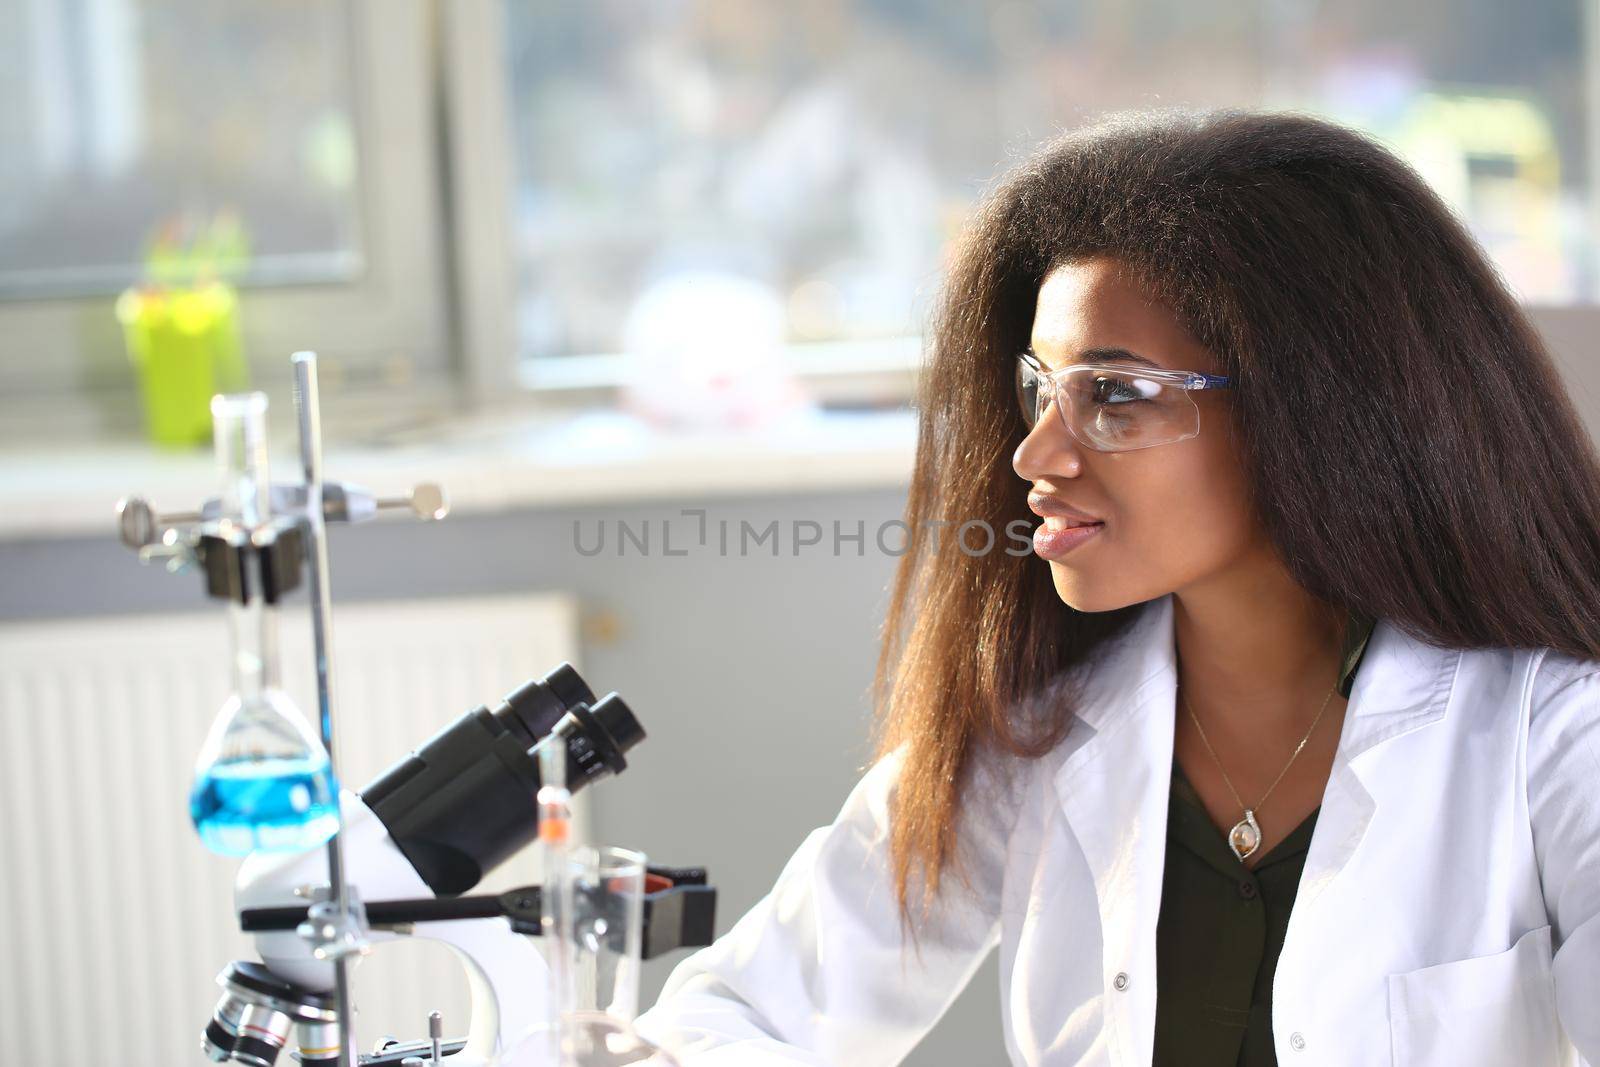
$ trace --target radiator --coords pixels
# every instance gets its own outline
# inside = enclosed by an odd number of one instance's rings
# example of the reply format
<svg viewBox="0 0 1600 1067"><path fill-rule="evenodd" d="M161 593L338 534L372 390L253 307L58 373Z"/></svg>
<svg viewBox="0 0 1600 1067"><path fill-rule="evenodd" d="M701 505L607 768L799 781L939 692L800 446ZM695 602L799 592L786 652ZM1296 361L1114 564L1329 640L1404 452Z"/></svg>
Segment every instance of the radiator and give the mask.
<svg viewBox="0 0 1600 1067"><path fill-rule="evenodd" d="M84 1067L96 1063L157 1067L204 1063L199 1037L219 994L214 977L230 960L255 958L229 911L236 861L206 852L188 821L187 794L198 749L230 686L224 607L209 611L0 627L0 966L0 1011L6 1060L42 1067ZM566 659L578 667L575 604L562 594L334 606L335 717L341 782L356 789L464 711L497 698ZM443 945L412 943L382 945L355 969L357 1048L367 1052L382 1035L424 1036L428 1010L442 1010L447 1034L462 1034L469 1018L465 980ZM299 598L283 612L284 686L314 724L316 703L307 607ZM495 872L479 891L491 891L539 879L531 848ZM580 797L578 832L587 830Z"/></svg>

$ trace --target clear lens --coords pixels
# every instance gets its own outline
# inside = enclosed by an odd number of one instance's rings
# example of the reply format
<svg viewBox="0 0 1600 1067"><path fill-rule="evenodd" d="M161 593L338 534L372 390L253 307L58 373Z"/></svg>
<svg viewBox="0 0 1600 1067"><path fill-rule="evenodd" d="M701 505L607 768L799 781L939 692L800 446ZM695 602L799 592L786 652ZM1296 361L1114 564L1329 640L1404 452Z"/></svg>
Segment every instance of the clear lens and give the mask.
<svg viewBox="0 0 1600 1067"><path fill-rule="evenodd" d="M1176 383L1163 381L1133 370L1125 371L1073 367L1059 385L1062 395L1058 406L1073 432L1092 447L1106 451L1126 451L1170 443L1198 435L1199 411L1188 391Z"/></svg>
<svg viewBox="0 0 1600 1067"><path fill-rule="evenodd" d="M1039 377L1035 368L1026 357L1019 356L1016 362L1015 381L1017 397L1021 410L1024 423L1031 431L1038 417Z"/></svg>

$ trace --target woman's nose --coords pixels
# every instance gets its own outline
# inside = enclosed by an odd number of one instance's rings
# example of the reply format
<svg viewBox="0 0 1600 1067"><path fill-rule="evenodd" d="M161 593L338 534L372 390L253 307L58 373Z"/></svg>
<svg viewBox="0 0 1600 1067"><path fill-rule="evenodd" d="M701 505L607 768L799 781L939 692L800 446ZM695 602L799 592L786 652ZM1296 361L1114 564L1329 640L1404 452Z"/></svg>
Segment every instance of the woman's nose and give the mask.
<svg viewBox="0 0 1600 1067"><path fill-rule="evenodd" d="M1063 474L1075 476L1080 472L1082 463L1082 446L1067 429L1057 408L1053 404L1044 411L1016 449L1013 456L1013 469L1018 476L1025 480L1032 481Z"/></svg>

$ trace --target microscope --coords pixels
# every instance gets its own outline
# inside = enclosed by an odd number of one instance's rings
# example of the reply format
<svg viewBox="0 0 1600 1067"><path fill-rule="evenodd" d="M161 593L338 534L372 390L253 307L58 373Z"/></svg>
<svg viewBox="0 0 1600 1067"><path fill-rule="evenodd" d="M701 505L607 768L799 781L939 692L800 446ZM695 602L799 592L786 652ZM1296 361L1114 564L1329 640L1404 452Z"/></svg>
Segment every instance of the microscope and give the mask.
<svg viewBox="0 0 1600 1067"><path fill-rule="evenodd" d="M548 1013L544 958L522 934L539 936L541 905L540 887L522 887L492 896L465 896L482 877L535 838L534 801L540 781L531 752L539 740L564 746L573 792L626 768L625 754L645 736L635 716L615 692L599 700L570 664L563 663L543 677L526 683L496 705L468 712L356 793L343 794L345 852L351 896L362 902L370 946L405 937L427 937L448 945L466 967L473 1009L469 1037L441 1043L438 1055L455 1067L480 1067L503 1055L530 1026ZM211 1060L266 1067L292 1039L304 1064L337 1064L337 1039L330 1029L332 964L316 958L301 928L309 922L326 880L325 864L316 852L282 856L254 853L240 866L234 899L243 931L254 934L260 963L234 962L217 978L224 991L203 1040ZM652 867L644 902L643 959L711 942L715 897L703 870ZM430 1040L396 1044L359 1060L365 1064L437 1063Z"/></svg>
<svg viewBox="0 0 1600 1067"><path fill-rule="evenodd" d="M293 356L304 483L274 485L266 475L265 395L217 396L212 402L223 493L191 513L159 515L139 497L118 502L120 537L146 561L165 558L169 570L199 570L211 597L228 602L233 635L235 685L197 761L190 815L208 848L243 858L235 882L234 909L260 958L230 962L216 978L223 991L199 1044L210 1062L274 1067L286 1047L301 1064L331 1067L551 1067L576 1062L554 1046L521 1040L571 1006L570 986L551 982L552 960L531 938L572 945L572 927L552 924L552 901L622 901L578 909L591 918L578 937L626 970L618 988L637 987L637 962L713 940L715 894L703 869L646 866L635 890L616 878L585 888L547 867L545 884L489 895L469 895L490 871L534 841L565 842L565 798L626 768L628 755L646 736L635 714L615 691L599 697L568 662L522 685L495 704L469 710L357 791L340 788L334 772L326 521L363 522L385 511L407 509L423 519L441 519L448 509L438 486L420 486L404 500L382 500L358 486L323 480L314 353ZM370 1054L356 1053L348 968L379 945L407 938L430 938L448 946L467 974L472 1011L466 1036L447 1039L436 1011L425 1039L384 1041ZM321 731L314 730L277 685L276 615L280 601L309 572ZM603 1062L647 1062L642 1054Z"/></svg>

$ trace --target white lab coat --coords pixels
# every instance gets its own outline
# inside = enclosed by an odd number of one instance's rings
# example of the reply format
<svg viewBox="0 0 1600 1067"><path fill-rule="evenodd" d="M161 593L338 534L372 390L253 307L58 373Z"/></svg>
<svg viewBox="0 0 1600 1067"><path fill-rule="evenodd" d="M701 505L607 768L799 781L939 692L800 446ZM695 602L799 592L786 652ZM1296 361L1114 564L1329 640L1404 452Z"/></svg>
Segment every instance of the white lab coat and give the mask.
<svg viewBox="0 0 1600 1067"><path fill-rule="evenodd" d="M1356 678L1276 971L1272 1015L1277 1057L1285 1067L1600 1065L1600 663L1544 650L1440 650L1378 620ZM850 794L835 822L808 835L768 894L723 937L680 963L638 1029L691 1067L823 1064L858 1067L897 1064L936 1022L993 947L998 945L1005 1048L1013 1065L1147 1067L1152 1056L1156 1000L1156 939L1166 840L1176 678L1170 594L1152 602L1092 667L1090 690L1061 746L1040 760L984 772L965 808L964 842L975 868L971 890L947 879L938 913L920 932L921 956L903 949L887 865L886 806L899 753L875 765Z"/></svg>

